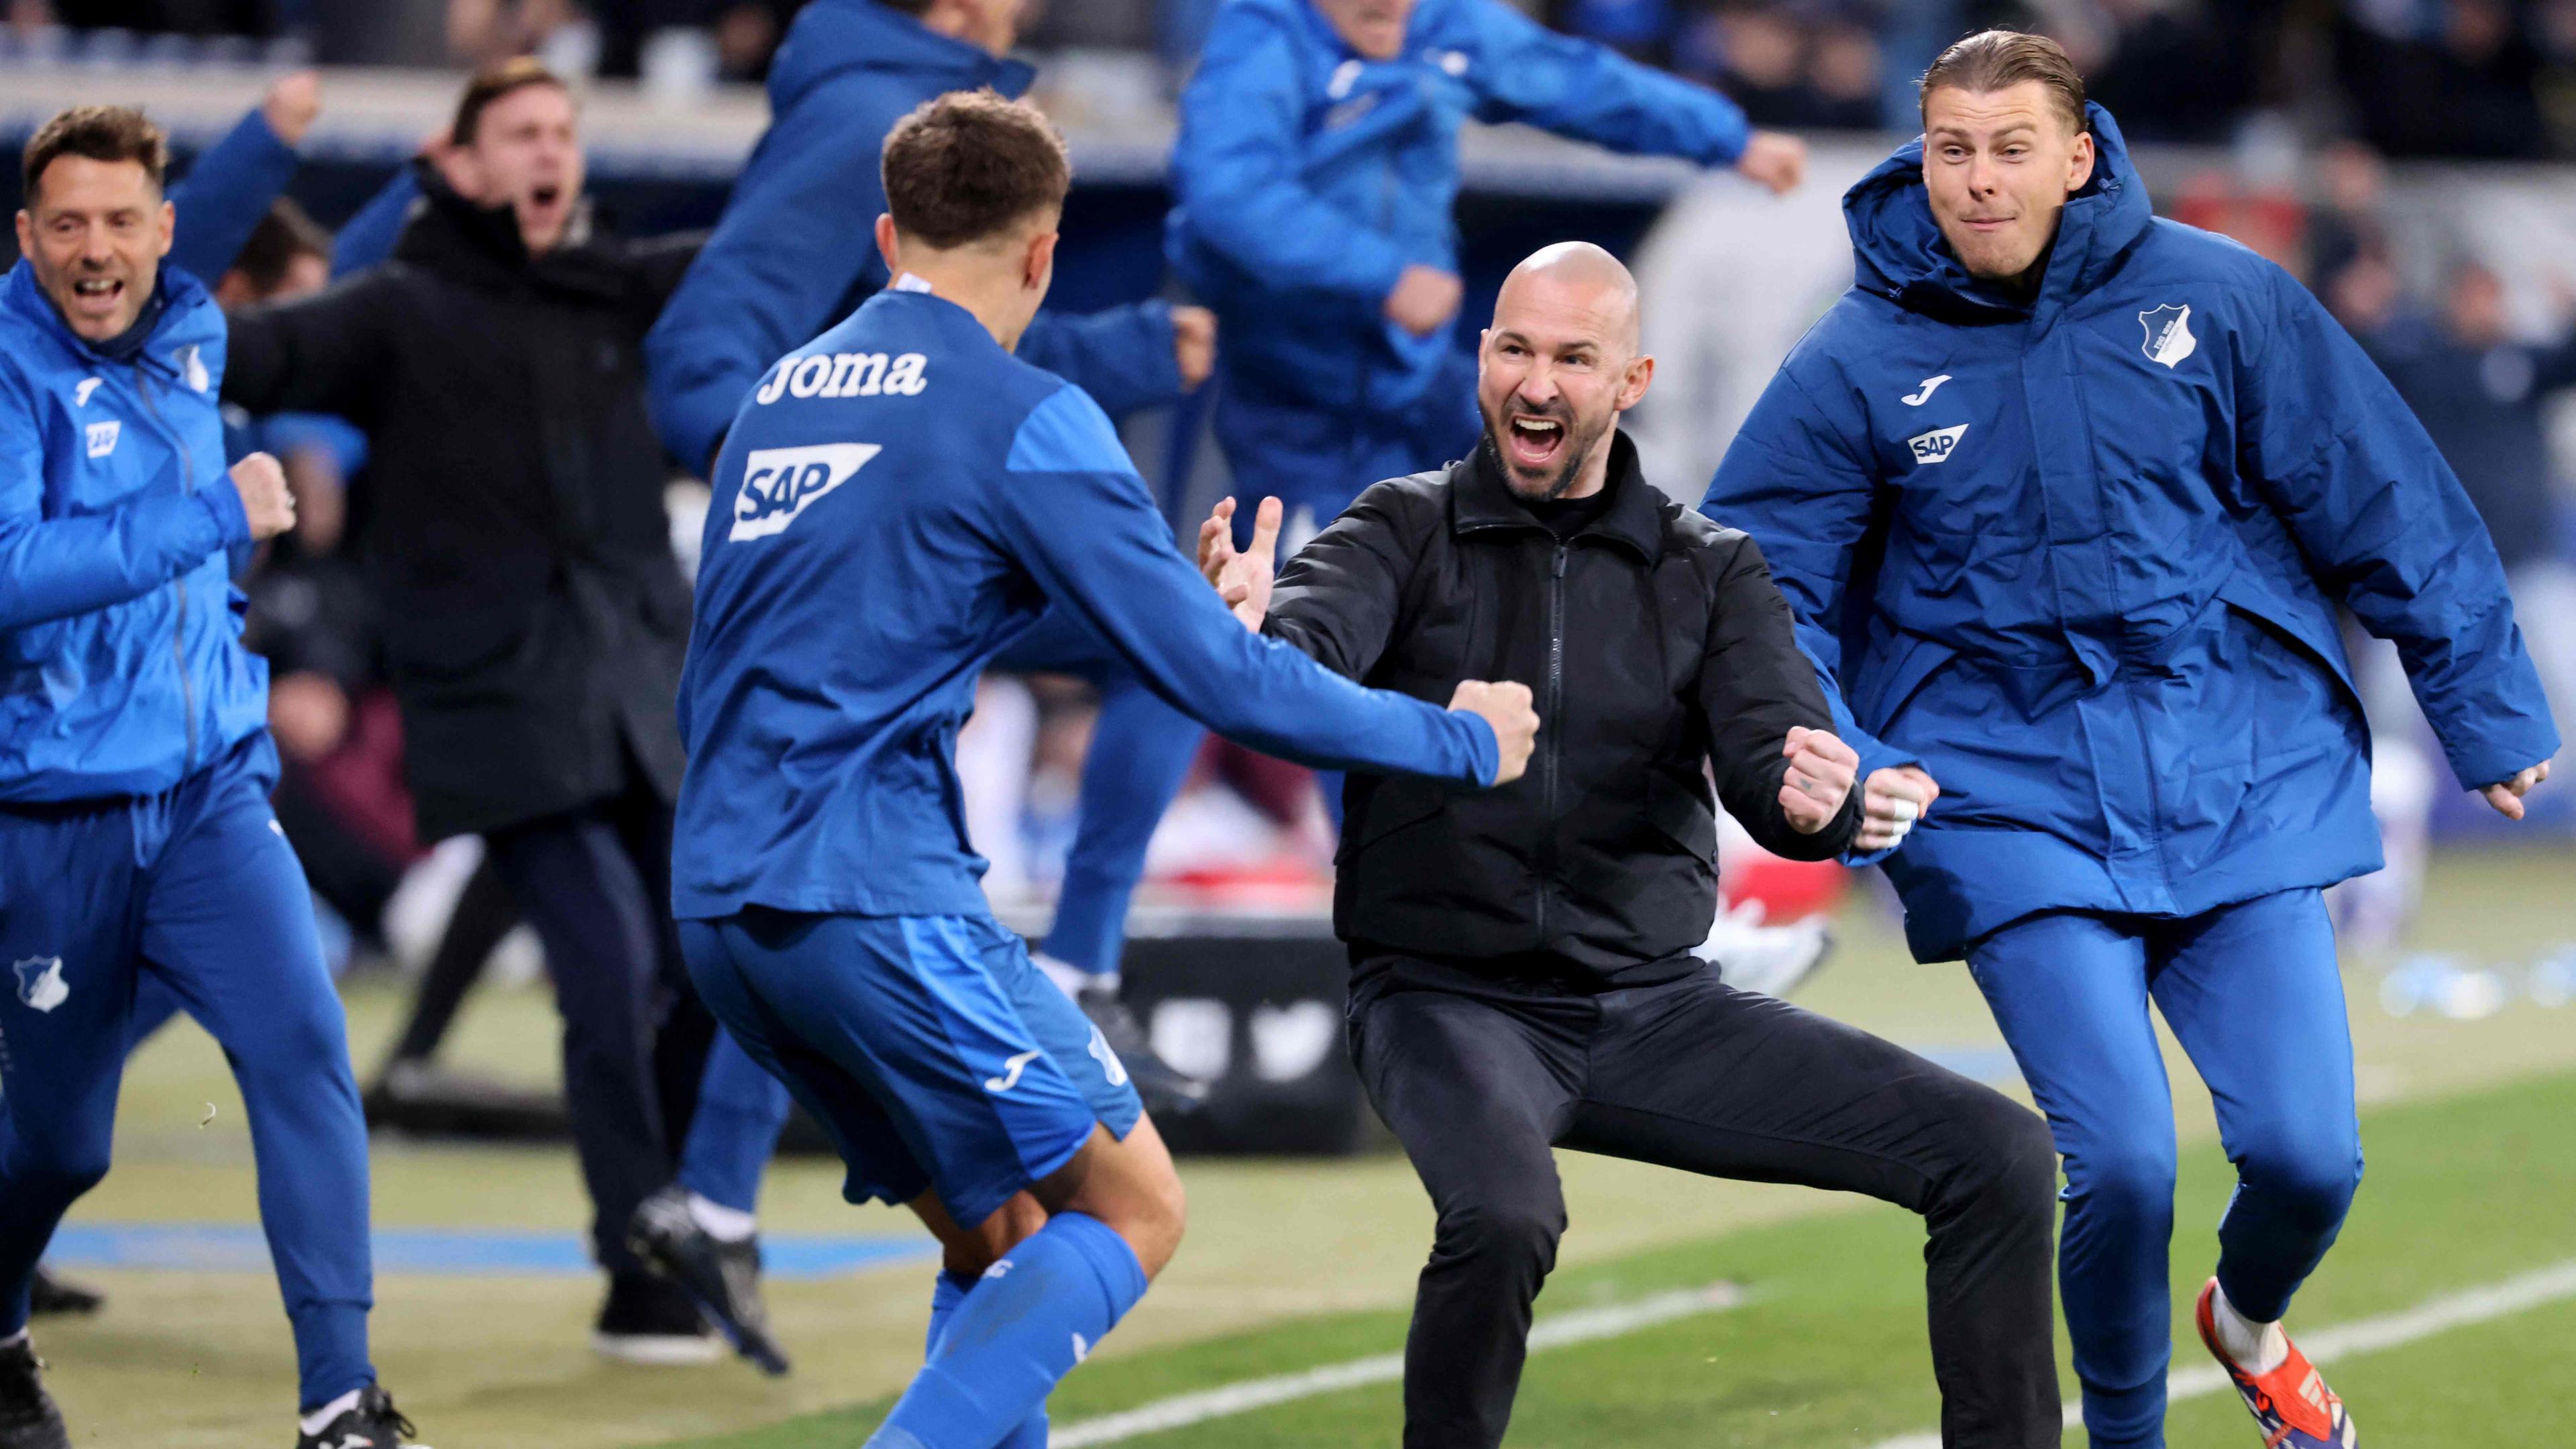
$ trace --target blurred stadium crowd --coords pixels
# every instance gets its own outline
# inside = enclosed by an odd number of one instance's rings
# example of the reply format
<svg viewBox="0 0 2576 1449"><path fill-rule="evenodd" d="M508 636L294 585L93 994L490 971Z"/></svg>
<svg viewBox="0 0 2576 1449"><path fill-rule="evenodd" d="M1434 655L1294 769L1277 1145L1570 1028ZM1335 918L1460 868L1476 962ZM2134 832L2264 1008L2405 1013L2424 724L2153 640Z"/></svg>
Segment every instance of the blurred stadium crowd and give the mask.
<svg viewBox="0 0 2576 1449"><path fill-rule="evenodd" d="M1546 0L1545 20L1723 89L1758 123L1807 131L1911 129L1913 76L1944 40L1976 24L2019 21L2063 40L2131 137L2172 150L2154 175L2168 215L2228 234L2293 269L2361 337L2438 439L2489 523L2513 578L2526 628L2562 709L2576 701L2576 510L2567 506L2576 379L2576 277L2491 257L2474 207L2447 234L2391 217L2391 158L2545 157L2576 153L2576 0L2347 0L2335 6L2157 0L1875 3L1868 0ZM277 808L355 959L425 960L463 892L447 954L482 958L515 920L467 845L434 858L417 841L369 590L349 542L365 521L366 440L337 418L241 418L238 443L285 459L302 522L263 557L252 579L251 643L274 661L273 726L290 764ZM689 87L758 79L799 0L208 0L16 0L6 8L5 65L173 63L212 70L288 57L443 68L532 52L569 71ZM997 901L1045 898L1062 868L1097 700L1065 678L992 676L960 752ZM1274 903L1313 906L1328 878L1332 832L1305 773L1214 741L1153 842L1148 880ZM1055 0L1023 37L1028 49L1161 56L1169 83L1191 55L1216 0ZM2361 649L2392 800L2392 855L2419 857L2439 775L2393 657ZM289 200L262 222L217 293L229 307L311 293L332 278L335 237ZM314 119L308 89L284 86L268 100L269 122L291 141ZM673 537L684 558L694 545L703 495L675 468ZM2382 911L2393 930L2413 889L2400 869ZM1766 375L1786 336L1744 366ZM1839 185L1825 166L1811 191Z"/></svg>
<svg viewBox="0 0 2576 1449"><path fill-rule="evenodd" d="M2224 143L2247 127L2291 123L2346 132L2393 156L2538 158L2576 156L2576 0L1861 0L1514 0L1554 25L1724 90L1761 126L1866 130L1910 127L1914 79L1943 44L1969 30L1996 23L2037 30L2061 41L2134 141ZM10 0L4 52L16 60L235 62L302 58L325 64L474 65L511 53L536 52L564 74L651 78L679 89L763 78L799 0L72 0ZM1177 75L1194 59L1217 0L1054 0L1026 33L1031 47L1150 53Z"/></svg>

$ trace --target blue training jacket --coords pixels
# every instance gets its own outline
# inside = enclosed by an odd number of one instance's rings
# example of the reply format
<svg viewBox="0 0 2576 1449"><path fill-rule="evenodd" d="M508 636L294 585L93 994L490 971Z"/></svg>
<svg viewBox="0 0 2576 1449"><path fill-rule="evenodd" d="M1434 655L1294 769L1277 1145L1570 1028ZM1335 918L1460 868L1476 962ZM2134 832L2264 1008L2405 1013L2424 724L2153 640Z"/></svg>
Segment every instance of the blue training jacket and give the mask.
<svg viewBox="0 0 2576 1449"><path fill-rule="evenodd" d="M881 175L881 141L903 115L942 93L988 87L1017 98L1035 77L1032 68L930 30L916 20L870 0L811 0L793 22L767 80L773 118L734 186L721 219L645 341L650 413L667 449L687 468L704 466L747 393L775 358L811 339L888 280L872 232L885 204ZM1042 314L1022 340L1019 356L1086 387L1113 415L1171 401L1182 394L1168 305L1148 302L1084 316Z"/></svg>
<svg viewBox="0 0 2576 1449"><path fill-rule="evenodd" d="M716 467L679 717L690 761L678 804L673 899L680 918L722 917L753 903L793 911L890 915L983 914L982 863L969 844L952 753L982 666L1052 605L1069 610L1126 658L1155 692L1209 727L1268 752L1322 767L1415 773L1481 786L1498 771L1497 743L1481 719L1346 682L1294 649L1245 630L1183 557L1103 410L1082 390L1005 352L967 310L924 292L889 289L772 369L734 421Z"/></svg>
<svg viewBox="0 0 2576 1449"><path fill-rule="evenodd" d="M1925 820L1887 861L1920 960L1950 959L1985 932L2051 907L2184 917L2287 888L2323 886L2381 865L2368 791L2368 737L2337 630L2337 604L2394 642L2459 779L2483 786L2548 758L2559 745L2488 534L2423 429L2355 343L2287 272L2231 241L2154 216L2110 116L2094 106L2095 178L2068 203L2037 299L2015 305L1969 279L1939 236L1921 179L1921 140L1902 148L1846 194L1857 282L1795 348L1727 451L1703 508L1760 542L1867 768L1919 760L1944 791Z"/></svg>
<svg viewBox="0 0 2576 1449"><path fill-rule="evenodd" d="M240 643L242 596L232 585L233 551L251 543L246 516L226 469L217 398L227 338L223 317L196 278L166 265L160 272L161 315L133 362L115 362L72 333L23 262L0 279L0 802L40 802L151 794L168 789L265 726L267 667Z"/></svg>
<svg viewBox="0 0 2576 1449"><path fill-rule="evenodd" d="M1453 343L1449 328L1419 339L1384 319L1382 305L1407 264L1457 271L1458 135L1466 119L1520 122L1616 150L1731 164L1750 134L1741 110L1714 92L1636 64L1595 43L1553 33L1499 0L1418 0L1399 58L1381 62L1358 57L1308 0L1232 0L1216 15L1198 71L1183 93L1172 172L1177 204L1167 220L1167 254L1184 281L1218 314L1227 370L1268 390L1324 407L1395 413L1423 395Z"/></svg>

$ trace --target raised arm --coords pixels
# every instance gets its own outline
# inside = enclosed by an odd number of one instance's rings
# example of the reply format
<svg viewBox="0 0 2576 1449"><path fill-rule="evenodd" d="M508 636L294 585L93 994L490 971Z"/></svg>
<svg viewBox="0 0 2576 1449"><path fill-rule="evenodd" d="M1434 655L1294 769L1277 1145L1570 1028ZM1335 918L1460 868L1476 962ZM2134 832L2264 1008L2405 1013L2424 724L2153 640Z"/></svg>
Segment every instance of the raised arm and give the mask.
<svg viewBox="0 0 2576 1449"><path fill-rule="evenodd" d="M995 493L988 523L1059 608L1070 608L1129 660L1153 691L1208 727L1257 749L1317 767L1415 774L1480 786L1506 779L1504 747L1485 720L1396 694L1366 689L1328 672L1292 648L1248 632L1172 546L1168 527L1129 463L1104 412L1079 389L1067 386L1030 413L1014 440L1007 467L1021 478Z"/></svg>
<svg viewBox="0 0 2576 1449"><path fill-rule="evenodd" d="M331 276L336 279L376 265L390 256L408 218L411 205L421 194L414 164L399 165L386 183L336 233L331 261Z"/></svg>
<svg viewBox="0 0 2576 1449"><path fill-rule="evenodd" d="M1324 201L1304 184L1297 163L1303 108L1291 42L1260 6L1229 6L1218 11L1201 63L1180 101L1181 122L1172 162L1173 183L1193 234L1228 260L1282 289L1327 291L1379 305L1393 290L1408 261L1396 242Z"/></svg>
<svg viewBox="0 0 2576 1449"><path fill-rule="evenodd" d="M1089 314L1040 313L1020 339L1016 355L1083 388L1113 418L1176 401L1188 390L1178 366L1172 309L1166 302L1151 300Z"/></svg>
<svg viewBox="0 0 2576 1449"><path fill-rule="evenodd" d="M671 455L693 469L707 467L744 398L772 362L831 324L836 310L868 281L883 281L883 266L868 238L875 219L885 208L877 141L900 116L862 80L828 85L775 119L754 153L717 224L647 337L645 347L652 419Z"/></svg>
<svg viewBox="0 0 2576 1449"><path fill-rule="evenodd" d="M262 107L249 111L224 138L198 155L187 176L170 191L176 226L168 262L211 284L227 270L293 177L300 160L293 144L279 133Z"/></svg>
<svg viewBox="0 0 2576 1449"><path fill-rule="evenodd" d="M2240 469L2284 523L2327 596L2345 604L2371 633L2395 642L2417 698L2459 778L2473 788L2496 784L2551 758L2560 744L2536 670L2524 647L2495 547L2463 489L2417 420L2356 343L2294 279L2274 268L2271 329L2254 361L2240 373Z"/></svg>
<svg viewBox="0 0 2576 1449"><path fill-rule="evenodd" d="M1708 165L1732 165L1744 152L1752 132L1741 109L1716 92L1629 60L1599 43L1553 32L1501 0L1477 0L1466 8L1472 17L1473 46L1462 77L1478 91L1480 120L1523 123L1623 153L1676 156Z"/></svg>
<svg viewBox="0 0 2576 1449"><path fill-rule="evenodd" d="M252 532L240 495L228 478L216 478L190 493L175 476L155 480L119 506L69 518L43 516L43 439L35 401L16 370L0 365L0 631L12 631L100 609L147 594L203 563L211 554L251 540Z"/></svg>

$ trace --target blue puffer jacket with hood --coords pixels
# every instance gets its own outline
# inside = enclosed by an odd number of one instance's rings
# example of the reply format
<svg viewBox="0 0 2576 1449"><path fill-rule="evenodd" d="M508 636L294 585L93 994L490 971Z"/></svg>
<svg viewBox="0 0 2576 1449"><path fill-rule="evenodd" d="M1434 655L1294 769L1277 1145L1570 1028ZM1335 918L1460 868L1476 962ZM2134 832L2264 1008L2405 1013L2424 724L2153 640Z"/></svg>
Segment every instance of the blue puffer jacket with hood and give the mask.
<svg viewBox="0 0 2576 1449"><path fill-rule="evenodd" d="M2051 908L2184 917L2284 889L2323 886L2381 865L2369 794L2369 740L2337 630L2338 605L2396 645L2457 777L2478 787L2550 758L2559 745L2488 534L2423 429L2357 345L2294 278L2236 243L2155 216L2108 113L2089 110L2099 155L2092 180L2068 203L2036 298L2017 303L1970 279L1939 235L1922 178L1922 142L1902 148L1846 194L1857 281L1796 347L1728 450L1703 509L1756 537L1800 620L1802 640L1829 676L1866 768L1919 760L1944 794L1887 864L1919 959L1946 960L2005 923Z"/></svg>

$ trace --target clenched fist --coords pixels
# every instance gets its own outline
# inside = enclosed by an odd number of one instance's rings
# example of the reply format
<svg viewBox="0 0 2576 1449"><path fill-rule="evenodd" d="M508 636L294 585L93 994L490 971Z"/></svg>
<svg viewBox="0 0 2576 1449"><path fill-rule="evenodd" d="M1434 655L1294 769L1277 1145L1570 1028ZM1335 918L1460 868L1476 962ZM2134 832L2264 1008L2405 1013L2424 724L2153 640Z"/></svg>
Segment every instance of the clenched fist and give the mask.
<svg viewBox="0 0 2576 1449"><path fill-rule="evenodd" d="M1865 853L1889 849L1899 844L1940 795L1938 783L1922 768L1912 765L1877 769L1864 780L1864 819L1853 849Z"/></svg>
<svg viewBox="0 0 2576 1449"><path fill-rule="evenodd" d="M1217 322L1213 312L1204 307L1174 306L1170 313L1174 336L1175 361L1183 391L1196 390L1213 371L1217 342Z"/></svg>
<svg viewBox="0 0 2576 1449"><path fill-rule="evenodd" d="M1858 756L1853 749L1829 732L1794 726L1788 733L1782 750L1789 762L1778 800L1788 823L1801 834L1815 834L1825 829L1840 812L1857 777Z"/></svg>
<svg viewBox="0 0 2576 1449"><path fill-rule="evenodd" d="M1767 131L1755 131L1734 166L1740 174L1778 195L1794 190L1803 179L1807 154L1804 142L1793 136Z"/></svg>
<svg viewBox="0 0 2576 1449"><path fill-rule="evenodd" d="M1385 317L1415 337L1426 337L1451 323L1463 299L1463 284L1457 274L1419 263L1406 266L1382 306Z"/></svg>
<svg viewBox="0 0 2576 1449"><path fill-rule="evenodd" d="M295 524L295 505L279 460L266 452L257 452L245 457L229 469L229 476L239 496L254 541L268 540L292 529Z"/></svg>
<svg viewBox="0 0 2576 1449"><path fill-rule="evenodd" d="M1533 750L1539 723L1529 686L1515 682L1469 681L1459 683L1448 709L1476 714L1487 722L1495 734L1500 751L1500 767L1493 783L1501 786L1522 776Z"/></svg>

